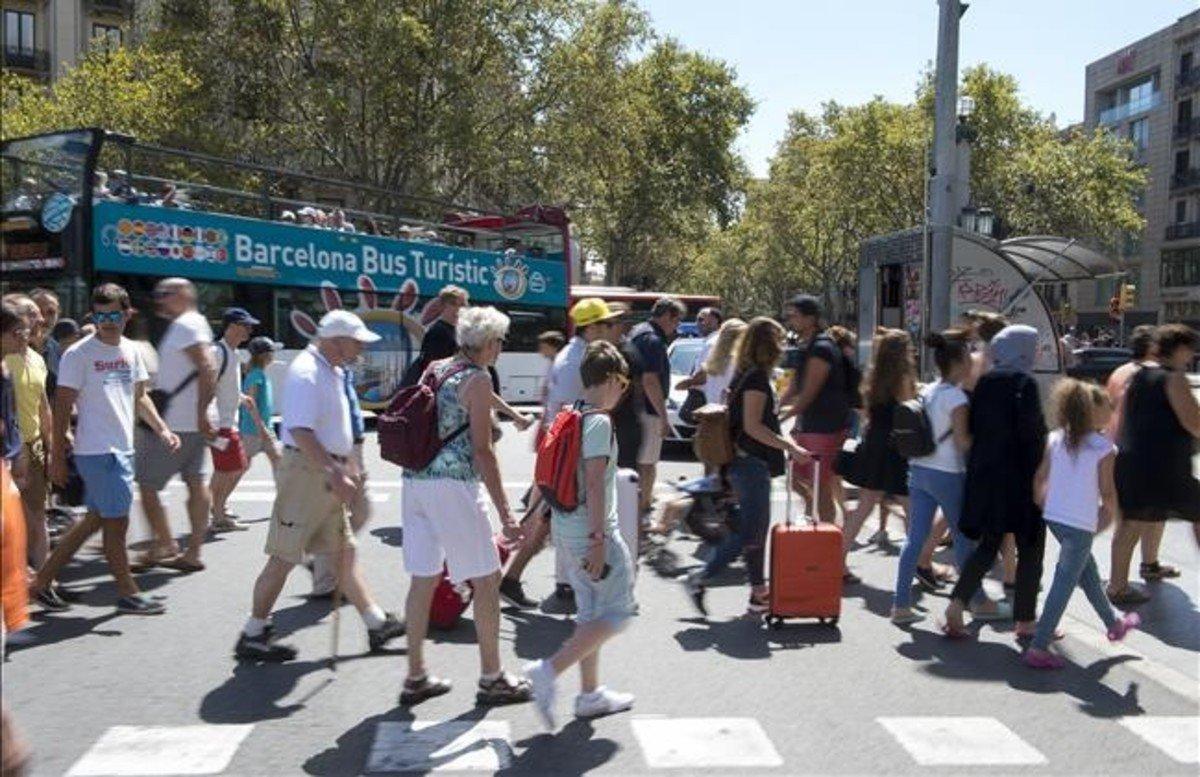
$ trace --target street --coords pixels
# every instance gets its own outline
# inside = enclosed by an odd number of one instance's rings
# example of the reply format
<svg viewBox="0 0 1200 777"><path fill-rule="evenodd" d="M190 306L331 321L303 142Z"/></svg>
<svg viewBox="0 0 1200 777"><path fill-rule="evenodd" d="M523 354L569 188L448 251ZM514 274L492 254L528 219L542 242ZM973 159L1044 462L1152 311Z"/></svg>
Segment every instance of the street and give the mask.
<svg viewBox="0 0 1200 777"><path fill-rule="evenodd" d="M476 770L534 774L690 774L918 774L933 767L1041 774L1195 774L1200 733L1200 622L1197 554L1189 526L1170 525L1161 559L1185 569L1182 578L1152 585L1154 600L1141 608L1144 629L1112 647L1082 594L1075 596L1063 622L1068 669L1041 673L1021 665L1009 623L974 627L979 640L949 641L936 630L946 599L925 594L916 603L929 617L907 630L887 621L903 525L893 517L888 546L861 547L850 558L864 584L848 588L837 628L793 621L777 632L739 618L747 596L740 564L710 594L710 623L697 618L674 575L697 564L694 540L675 539L657 567L641 564L637 588L640 616L602 652L602 680L638 696L633 712L582 723L565 716L578 684L576 674L564 675L559 696L561 732L544 735L531 705L490 709L473 706L478 660L469 616L452 632L436 633L427 653L432 671L455 682L453 692L407 711L396 704L404 672L403 639L387 655L367 655L363 623L350 606L342 610L341 661L329 671L330 605L303 599L311 578L303 568L294 571L275 614L276 628L301 650L298 661L279 665L238 665L232 647L248 610L252 583L260 568L274 485L261 456L231 499L231 509L252 525L251 531L220 535L203 549L208 570L190 577L159 569L138 577L145 590L166 600L166 615L142 618L113 615L114 590L94 541L62 578L78 600L68 613L35 616L34 643L14 650L4 668L4 698L34 749L36 775L228 774L233 775L352 775L371 772ZM359 540L367 580L385 609L402 613L407 581L400 558L399 470L381 461L373 434L367 441L375 515ZM553 557L544 552L526 574L526 591L545 602L541 611L504 611L500 643L507 670L552 653L572 628L553 598ZM514 501L529 483L533 458L528 435L507 428L499 447L504 480ZM176 481L167 489L173 526L184 530L183 487ZM681 460L663 465L660 482L698 473L698 465ZM1058 545L1049 539L1042 583L1049 587ZM1095 557L1106 575L1109 533L1097 541ZM785 495L776 491L775 520L783 519ZM134 507L138 536L145 537L140 507ZM878 528L872 517L862 537Z"/></svg>

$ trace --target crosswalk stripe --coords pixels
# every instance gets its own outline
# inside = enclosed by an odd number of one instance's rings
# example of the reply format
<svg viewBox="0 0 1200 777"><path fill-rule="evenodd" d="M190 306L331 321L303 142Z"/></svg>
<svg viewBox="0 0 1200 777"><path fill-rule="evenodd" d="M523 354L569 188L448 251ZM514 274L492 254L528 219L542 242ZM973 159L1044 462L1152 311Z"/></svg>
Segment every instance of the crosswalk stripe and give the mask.
<svg viewBox="0 0 1200 777"><path fill-rule="evenodd" d="M1200 763L1200 716L1141 716L1121 718L1120 724L1137 735L1142 739L1179 763L1188 764Z"/></svg>
<svg viewBox="0 0 1200 777"><path fill-rule="evenodd" d="M366 773L445 771L476 771L493 772L508 768L513 760L509 722L497 720L459 720L441 721L418 720L414 721L385 721L378 724L366 767Z"/></svg>
<svg viewBox="0 0 1200 777"><path fill-rule="evenodd" d="M69 770L66 777L85 777L141 775L195 775L218 774L226 769L236 751L254 726L242 725L133 726L117 726L109 728Z"/></svg>
<svg viewBox="0 0 1200 777"><path fill-rule="evenodd" d="M996 719L988 717L948 717L881 717L876 720L890 733L918 764L926 766L1011 765L1042 764L1047 762L1045 756Z"/></svg>
<svg viewBox="0 0 1200 777"><path fill-rule="evenodd" d="M675 718L637 717L630 722L649 768L761 768L782 766L783 761L758 721L751 718Z"/></svg>

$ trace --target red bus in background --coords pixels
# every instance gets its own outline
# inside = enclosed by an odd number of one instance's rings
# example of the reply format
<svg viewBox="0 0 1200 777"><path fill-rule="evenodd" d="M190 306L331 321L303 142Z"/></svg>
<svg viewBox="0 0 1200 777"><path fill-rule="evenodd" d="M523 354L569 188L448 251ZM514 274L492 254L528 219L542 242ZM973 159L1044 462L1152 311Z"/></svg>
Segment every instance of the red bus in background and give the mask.
<svg viewBox="0 0 1200 777"><path fill-rule="evenodd" d="M574 305L579 299L598 297L610 303L621 302L629 308L631 317L639 321L647 319L655 301L664 296L670 296L680 300L687 306L686 326L680 330L682 336L695 336L699 333L694 328L694 318L702 307L720 307L721 300L718 296L649 291L641 291L628 287L615 287L592 285L572 285L570 291L570 305Z"/></svg>

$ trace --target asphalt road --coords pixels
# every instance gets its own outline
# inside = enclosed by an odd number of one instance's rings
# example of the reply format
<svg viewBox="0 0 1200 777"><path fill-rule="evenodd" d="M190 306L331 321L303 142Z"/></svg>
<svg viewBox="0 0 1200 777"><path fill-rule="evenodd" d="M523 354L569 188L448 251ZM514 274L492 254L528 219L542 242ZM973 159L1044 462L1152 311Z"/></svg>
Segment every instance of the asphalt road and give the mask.
<svg viewBox="0 0 1200 777"><path fill-rule="evenodd" d="M141 774L350 775L373 771L477 770L537 774L789 774L940 773L1103 774L1195 774L1200 731L1200 614L1196 610L1198 555L1186 526L1171 526L1163 558L1186 569L1183 578L1153 586L1154 602L1141 608L1146 629L1113 648L1081 595L1075 597L1064 623L1069 669L1042 674L1022 667L1008 625L978 627L978 640L951 642L940 637L932 618L903 631L885 620L902 528L893 518L892 545L863 547L851 557L865 584L847 590L838 628L797 622L775 632L739 618L746 597L739 567L710 596L710 622L695 618L674 575L697 563L695 541L676 539L657 568L642 565L637 591L641 615L603 652L602 675L609 685L638 694L634 711L587 723L565 716L578 681L565 677L560 698L563 728L555 737L542 733L531 706L481 710L472 703L477 659L470 619L429 646L431 668L457 685L452 693L406 712L396 704L404 669L402 640L391 655L367 656L364 628L351 607L342 610L341 649L345 657L334 674L325 665L330 643L330 607L300 598L310 585L306 571L295 571L275 613L277 627L302 651L297 662L274 666L240 666L230 655L259 568L273 488L265 462L258 462L231 504L253 529L214 540L204 548L208 571L187 577L163 569L140 576L143 586L166 599L167 614L152 618L113 615L114 592L96 546L87 548L63 579L79 601L70 613L36 617L34 644L14 650L4 668L3 695L36 751L35 775ZM360 539L368 581L387 610L401 610L407 583L401 563L398 471L371 456L375 517ZM538 612L505 611L501 647L508 669L552 652L570 631L570 622L550 598ZM500 446L504 478L514 495L524 490L533 464L528 437L508 431ZM527 589L541 598L553 589L553 558L543 553L528 570ZM169 488L173 524L183 531L182 487ZM663 466L666 479L696 473L698 465L676 461ZM918 605L940 615L945 600L926 595ZM1048 586L1057 549L1051 540L1044 575ZM1108 538L1097 543L1097 560L1107 569ZM776 518L783 518L783 495L777 495Z"/></svg>

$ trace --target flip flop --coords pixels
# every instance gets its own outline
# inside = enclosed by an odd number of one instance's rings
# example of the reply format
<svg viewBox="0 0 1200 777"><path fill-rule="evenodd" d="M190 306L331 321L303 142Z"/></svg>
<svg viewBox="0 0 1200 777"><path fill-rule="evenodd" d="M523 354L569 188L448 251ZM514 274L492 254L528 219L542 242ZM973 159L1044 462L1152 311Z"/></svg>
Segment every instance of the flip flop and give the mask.
<svg viewBox="0 0 1200 777"><path fill-rule="evenodd" d="M947 622L943 622L938 625L942 633L947 639L956 640L964 640L969 639L973 636L970 631L953 626Z"/></svg>
<svg viewBox="0 0 1200 777"><path fill-rule="evenodd" d="M157 565L188 574L202 571L206 568L204 564L200 562L193 562L181 556L174 558L161 561Z"/></svg>
<svg viewBox="0 0 1200 777"><path fill-rule="evenodd" d="M1117 605L1136 605L1143 604L1149 601L1151 597L1147 594L1131 586L1116 593L1109 593L1108 598L1111 603Z"/></svg>
<svg viewBox="0 0 1200 777"><path fill-rule="evenodd" d="M1142 579L1149 582L1172 578L1180 577L1181 572L1178 568L1158 562L1151 563L1142 563L1140 566L1140 575Z"/></svg>

